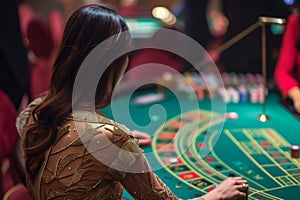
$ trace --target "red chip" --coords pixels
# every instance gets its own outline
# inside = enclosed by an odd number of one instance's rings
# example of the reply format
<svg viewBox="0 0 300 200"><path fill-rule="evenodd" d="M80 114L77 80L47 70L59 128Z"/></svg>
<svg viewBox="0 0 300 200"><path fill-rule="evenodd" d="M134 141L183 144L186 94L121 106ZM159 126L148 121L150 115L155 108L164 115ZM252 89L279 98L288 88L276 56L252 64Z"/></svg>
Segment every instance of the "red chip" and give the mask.
<svg viewBox="0 0 300 200"><path fill-rule="evenodd" d="M179 175L180 177L186 180L188 180L198 178L200 177L197 173L193 172L186 172L188 173L183 173Z"/></svg>
<svg viewBox="0 0 300 200"><path fill-rule="evenodd" d="M214 162L214 159L209 157L205 159L207 162Z"/></svg>
<svg viewBox="0 0 300 200"><path fill-rule="evenodd" d="M270 146L270 143L268 142L261 142L260 145L263 146Z"/></svg>
<svg viewBox="0 0 300 200"><path fill-rule="evenodd" d="M196 145L200 148L203 148L207 145L204 143L199 143Z"/></svg>
<svg viewBox="0 0 300 200"><path fill-rule="evenodd" d="M296 145L292 145L290 149L291 151L291 157L294 158L299 158L299 154L300 146Z"/></svg>

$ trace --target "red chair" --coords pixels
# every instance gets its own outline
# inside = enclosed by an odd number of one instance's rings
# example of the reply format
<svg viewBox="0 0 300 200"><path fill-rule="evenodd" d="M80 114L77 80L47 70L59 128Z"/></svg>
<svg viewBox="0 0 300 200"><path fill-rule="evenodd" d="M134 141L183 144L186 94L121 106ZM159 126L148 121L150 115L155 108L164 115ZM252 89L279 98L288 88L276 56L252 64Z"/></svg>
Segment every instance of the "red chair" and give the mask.
<svg viewBox="0 0 300 200"><path fill-rule="evenodd" d="M29 4L25 3L20 3L18 7L19 18L21 31L24 39L25 45L27 48L29 44L28 43L27 31L28 25L31 20L36 17L36 15L34 11Z"/></svg>
<svg viewBox="0 0 300 200"><path fill-rule="evenodd" d="M37 63L30 70L30 98L31 100L35 98L45 92L48 88L50 80L51 74L51 69L49 61L51 57L53 50L53 40L51 34L47 25L45 25L43 21L37 18L33 18L28 24L27 31L27 35L29 42L29 46L30 48L37 58Z"/></svg>
<svg viewBox="0 0 300 200"><path fill-rule="evenodd" d="M51 36L51 33L47 25L45 25L43 21L37 17L32 19L31 20L28 24L27 31L27 35L29 42L29 46L30 48L38 58L44 58L48 59L51 55L53 48L53 40Z"/></svg>
<svg viewBox="0 0 300 200"><path fill-rule="evenodd" d="M63 35L65 24L65 20L63 16L60 11L56 10L54 10L49 13L49 14L47 23L49 31L50 31L51 37L53 41L53 49L49 59L49 66L52 67L54 63L59 50L59 49Z"/></svg>
<svg viewBox="0 0 300 200"><path fill-rule="evenodd" d="M19 199L26 200L32 200L32 198L31 198L27 189L24 185L20 183L21 184L18 184L9 189L5 194L3 198L3 200L21 200Z"/></svg>
<svg viewBox="0 0 300 200"><path fill-rule="evenodd" d="M56 10L52 10L54 11L51 11L48 17L48 25L49 29L53 42L54 48L58 48L61 42L64 30L65 22L65 20L60 11Z"/></svg>
<svg viewBox="0 0 300 200"><path fill-rule="evenodd" d="M4 92L0 91L0 166L2 166L3 162L4 161L8 159L8 160L12 160L14 153L15 144L18 136L17 130L15 125L16 121L17 113L14 106L9 98ZM5 182L3 182L2 173L0 173L0 197L2 197L3 193L4 192L8 189L13 186L14 182L13 180L9 180L8 178L5 178ZM4 174L5 177L6 176L8 174ZM12 165L12 163L9 164Z"/></svg>

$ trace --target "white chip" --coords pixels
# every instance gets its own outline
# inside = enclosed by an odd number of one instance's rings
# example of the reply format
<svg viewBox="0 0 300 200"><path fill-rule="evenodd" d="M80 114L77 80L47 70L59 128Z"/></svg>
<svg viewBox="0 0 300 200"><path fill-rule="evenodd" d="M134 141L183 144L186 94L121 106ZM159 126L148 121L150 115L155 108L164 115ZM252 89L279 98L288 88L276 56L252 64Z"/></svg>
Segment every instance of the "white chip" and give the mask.
<svg viewBox="0 0 300 200"><path fill-rule="evenodd" d="M178 161L178 158L170 158L169 161L171 164L175 164L178 163L179 159Z"/></svg>
<svg viewBox="0 0 300 200"><path fill-rule="evenodd" d="M228 112L230 113L226 113L225 116L227 119L230 119L234 120L238 119L238 114L235 112Z"/></svg>

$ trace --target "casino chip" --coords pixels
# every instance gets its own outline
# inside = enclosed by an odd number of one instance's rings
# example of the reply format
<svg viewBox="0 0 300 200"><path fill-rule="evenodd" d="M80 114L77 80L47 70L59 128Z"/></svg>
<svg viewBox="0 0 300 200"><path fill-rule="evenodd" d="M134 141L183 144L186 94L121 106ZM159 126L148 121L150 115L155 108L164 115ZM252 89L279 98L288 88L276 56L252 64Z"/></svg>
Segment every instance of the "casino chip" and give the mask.
<svg viewBox="0 0 300 200"><path fill-rule="evenodd" d="M290 149L291 151L291 157L294 158L299 158L299 154L300 146L296 145L292 145Z"/></svg>
<svg viewBox="0 0 300 200"><path fill-rule="evenodd" d="M238 119L238 114L235 112L230 112L225 114L226 119L229 119L234 120Z"/></svg>
<svg viewBox="0 0 300 200"><path fill-rule="evenodd" d="M169 161L171 164L175 164L179 162L179 159L176 157L172 157L174 158L170 158Z"/></svg>

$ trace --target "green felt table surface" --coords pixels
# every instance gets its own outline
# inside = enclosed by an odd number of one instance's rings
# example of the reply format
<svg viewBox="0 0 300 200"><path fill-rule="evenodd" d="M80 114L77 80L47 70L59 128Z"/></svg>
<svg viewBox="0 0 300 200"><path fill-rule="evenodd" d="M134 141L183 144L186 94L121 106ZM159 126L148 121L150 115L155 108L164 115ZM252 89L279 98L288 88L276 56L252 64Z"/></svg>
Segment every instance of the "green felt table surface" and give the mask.
<svg viewBox="0 0 300 200"><path fill-rule="evenodd" d="M187 180L180 178L182 173L187 173L173 171L172 164L163 164L163 159L151 160L150 164L155 166L162 165L155 172L170 188L175 194L184 199L193 198L199 196L208 191L209 188L220 182L227 176L242 176L248 180L251 188L248 199L296 199L300 197L300 163L299 159L291 158L289 153L291 145L300 145L300 124L298 119L296 118L280 104L280 96L276 93L269 93L266 100L266 113L272 119L264 123L257 120L258 115L262 113L262 104L258 103L243 102L226 104L226 112L235 112L239 115L237 120L225 119L222 129L217 138L213 138L216 142L209 153L201 158L196 155L196 160L188 160L191 158L182 156L183 163L189 167L188 173L194 172L210 183L204 187L197 185L193 179ZM154 139L165 118L155 112L163 110L166 120L171 120L182 114L178 101L174 95L166 92L165 99L155 104L143 105L136 105L132 103L135 97L151 93L155 93L158 91L153 90L136 92L133 96L125 95L114 98L112 106L102 110L107 116L127 126L131 129L140 130L149 133ZM199 109L207 111L211 111L211 100L208 98L198 101ZM197 154L197 146L200 142L202 135L200 133L194 139L191 145L194 149L193 153ZM154 145L143 148L145 153L153 151L159 141L157 139ZM179 148L184 139L174 141L175 148ZM129 194L125 190L124 199L132 199ZM189 106L189 97L181 101ZM203 164L206 172L196 166ZM216 170L216 166L224 166L221 170ZM207 158L214 160L207 162Z"/></svg>

